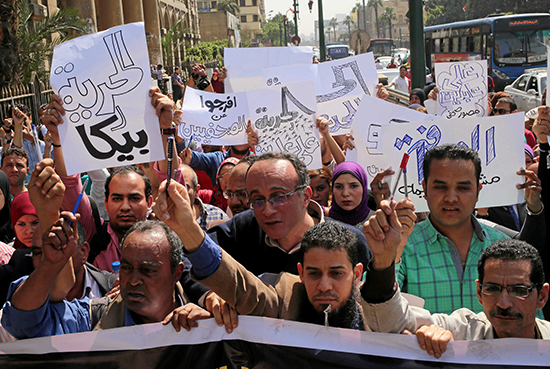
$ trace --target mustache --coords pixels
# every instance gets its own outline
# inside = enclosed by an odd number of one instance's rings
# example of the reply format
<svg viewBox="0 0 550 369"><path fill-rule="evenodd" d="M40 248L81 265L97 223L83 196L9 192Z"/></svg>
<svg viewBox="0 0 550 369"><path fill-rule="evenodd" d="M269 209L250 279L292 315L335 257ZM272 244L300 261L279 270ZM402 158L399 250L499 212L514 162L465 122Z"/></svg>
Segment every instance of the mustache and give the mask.
<svg viewBox="0 0 550 369"><path fill-rule="evenodd" d="M514 311L510 309L503 309L499 307L497 307L491 311L490 314L492 317L496 316L509 317L519 318L523 318L523 316L521 313Z"/></svg>
<svg viewBox="0 0 550 369"><path fill-rule="evenodd" d="M333 298L338 299L338 295L335 294L331 292L323 292L325 293L320 293L313 296L313 299L318 298Z"/></svg>

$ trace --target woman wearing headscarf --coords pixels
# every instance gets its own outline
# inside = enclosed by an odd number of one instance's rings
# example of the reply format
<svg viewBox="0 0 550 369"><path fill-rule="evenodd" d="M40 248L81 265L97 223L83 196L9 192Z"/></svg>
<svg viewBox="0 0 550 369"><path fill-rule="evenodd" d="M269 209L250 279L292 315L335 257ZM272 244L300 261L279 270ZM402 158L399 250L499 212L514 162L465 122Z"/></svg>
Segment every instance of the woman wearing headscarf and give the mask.
<svg viewBox="0 0 550 369"><path fill-rule="evenodd" d="M39 223L35 208L30 201L28 192L23 192L14 198L11 204L11 221L15 235L14 248L19 249L31 247L33 234Z"/></svg>
<svg viewBox="0 0 550 369"><path fill-rule="evenodd" d="M329 212L329 216L334 219L357 227L362 229L363 224L373 213L368 206L368 184L367 175L364 169L358 164L354 162L343 162L336 166L332 176L332 204Z"/></svg>
<svg viewBox="0 0 550 369"><path fill-rule="evenodd" d="M424 102L426 98L426 96L423 89L419 88L416 88L411 91L410 96L410 102L409 100L410 105L417 104L423 106L424 106Z"/></svg>
<svg viewBox="0 0 550 369"><path fill-rule="evenodd" d="M13 228L10 219L11 198L9 181L7 175L2 171L0 171L0 244L0 265L6 264L10 259L15 249L11 246L7 245L13 241L14 235Z"/></svg>

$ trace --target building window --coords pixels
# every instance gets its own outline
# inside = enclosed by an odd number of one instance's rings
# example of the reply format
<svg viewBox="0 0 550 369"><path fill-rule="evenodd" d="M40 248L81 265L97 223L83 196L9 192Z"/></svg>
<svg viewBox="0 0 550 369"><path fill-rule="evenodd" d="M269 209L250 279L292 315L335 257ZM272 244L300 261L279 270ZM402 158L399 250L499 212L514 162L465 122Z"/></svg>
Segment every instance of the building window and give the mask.
<svg viewBox="0 0 550 369"><path fill-rule="evenodd" d="M241 15L241 23L245 23L247 22L247 18L246 15Z"/></svg>
<svg viewBox="0 0 550 369"><path fill-rule="evenodd" d="M252 0L252 6L257 6L257 0Z"/></svg>
<svg viewBox="0 0 550 369"><path fill-rule="evenodd" d="M253 15L253 22L258 22L258 15Z"/></svg>
<svg viewBox="0 0 550 369"><path fill-rule="evenodd" d="M242 7L246 6L246 0L240 0L240 6Z"/></svg>
<svg viewBox="0 0 550 369"><path fill-rule="evenodd" d="M211 9L215 9L217 6L217 1L212 1L211 4Z"/></svg>

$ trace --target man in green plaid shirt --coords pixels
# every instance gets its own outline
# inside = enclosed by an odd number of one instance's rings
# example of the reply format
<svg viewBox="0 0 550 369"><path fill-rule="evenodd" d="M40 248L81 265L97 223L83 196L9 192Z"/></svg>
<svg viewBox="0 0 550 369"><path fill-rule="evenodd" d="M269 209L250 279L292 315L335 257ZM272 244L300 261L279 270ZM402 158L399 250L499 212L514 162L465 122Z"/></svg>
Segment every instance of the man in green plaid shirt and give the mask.
<svg viewBox="0 0 550 369"><path fill-rule="evenodd" d="M432 313L451 313L455 310L464 307L476 312L482 312L482 307L476 295L477 262L483 250L495 241L507 237L504 233L478 222L473 214L481 186L479 180L481 172L481 162L477 153L469 148L453 144L437 146L426 153L423 165L424 176L423 187L430 212L428 219L416 225L401 255L401 262L396 265L397 279L402 291L421 297L425 300L425 308ZM526 188L526 199L531 195L538 196L536 185L529 182L522 186ZM529 208L531 212L536 213L542 210Z"/></svg>

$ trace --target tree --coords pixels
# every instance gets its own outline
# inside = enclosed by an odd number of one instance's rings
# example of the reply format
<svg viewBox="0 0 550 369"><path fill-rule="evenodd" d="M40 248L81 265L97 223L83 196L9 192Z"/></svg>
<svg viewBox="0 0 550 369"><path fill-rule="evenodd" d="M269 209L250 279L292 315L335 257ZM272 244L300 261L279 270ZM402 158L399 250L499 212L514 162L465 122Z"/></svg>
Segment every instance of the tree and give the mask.
<svg viewBox="0 0 550 369"><path fill-rule="evenodd" d="M224 39L222 40L217 40L206 42L200 42L196 45L188 49L185 58L186 62L199 62L203 63L216 60L223 61L224 49L225 47L229 47L229 39Z"/></svg>
<svg viewBox="0 0 550 369"><path fill-rule="evenodd" d="M245 31L240 33L241 37L241 47L250 47L252 42L252 38L250 32Z"/></svg>
<svg viewBox="0 0 550 369"><path fill-rule="evenodd" d="M184 19L182 18L176 22L166 34L162 37L161 42L164 58L164 64L168 66L174 66L177 62L174 57L174 51L179 49L184 45L183 34L186 33L191 32L191 28L182 28L181 24Z"/></svg>
<svg viewBox="0 0 550 369"><path fill-rule="evenodd" d="M326 38L326 42L328 43L330 42L330 38L331 34L330 29L327 28L325 31Z"/></svg>
<svg viewBox="0 0 550 369"><path fill-rule="evenodd" d="M336 42L336 28L337 28L339 23L336 17L334 17L330 20L329 24L333 29L334 35L334 39Z"/></svg>
<svg viewBox="0 0 550 369"><path fill-rule="evenodd" d="M374 8L375 14L375 21L376 33L378 38L380 37L379 30L380 30L379 21L378 10L378 6L383 6L382 1L383 0L369 0L367 6L370 7Z"/></svg>
<svg viewBox="0 0 550 369"><path fill-rule="evenodd" d="M0 25L0 87L11 82L18 76L20 63L18 50L19 44L17 37L17 14L15 0L2 1L2 11L0 14L1 27Z"/></svg>
<svg viewBox="0 0 550 369"><path fill-rule="evenodd" d="M497 12L518 14L531 13L548 13L550 7L547 0L468 0L464 2L466 6L465 19L474 19L483 18L490 14L497 13Z"/></svg>
<svg viewBox="0 0 550 369"><path fill-rule="evenodd" d="M426 13L427 13L425 23L427 25L434 25L455 22L465 20L465 15L464 8L467 0L427 0L425 5ZM487 2L492 0L483 0Z"/></svg>
<svg viewBox="0 0 550 369"><path fill-rule="evenodd" d="M216 10L221 11L223 11L231 13L235 15L238 13L240 13L240 9L237 3L237 0L219 0L217 6L216 5Z"/></svg>
<svg viewBox="0 0 550 369"><path fill-rule="evenodd" d="M348 26L348 32L350 38L351 36L351 27L354 23L351 17L351 16L347 15L342 23Z"/></svg>
<svg viewBox="0 0 550 369"><path fill-rule="evenodd" d="M31 23L31 18L33 15L33 9L27 0L16 0L15 5L19 16L18 23L17 35L19 46L18 50L20 62L19 75L22 83L29 83L33 71L37 73L38 77L42 80L47 80L49 73L48 68L52 58L54 47L74 37L75 33L82 34L86 32L87 23L80 18L78 10L71 8L62 8L55 13L48 15L42 19Z"/></svg>
<svg viewBox="0 0 550 369"><path fill-rule="evenodd" d="M268 40L271 40L273 46L286 46L281 43L281 39L280 35L281 33L281 29L284 19L284 14L278 13L270 19L263 25L262 30L262 43L266 44ZM294 29L294 23L289 20L287 24L287 29Z"/></svg>
<svg viewBox="0 0 550 369"><path fill-rule="evenodd" d="M392 20L397 20L397 16L394 12L394 8L392 7L386 7L384 12L381 16L381 18L383 18L387 24L389 28L389 37L392 38Z"/></svg>

